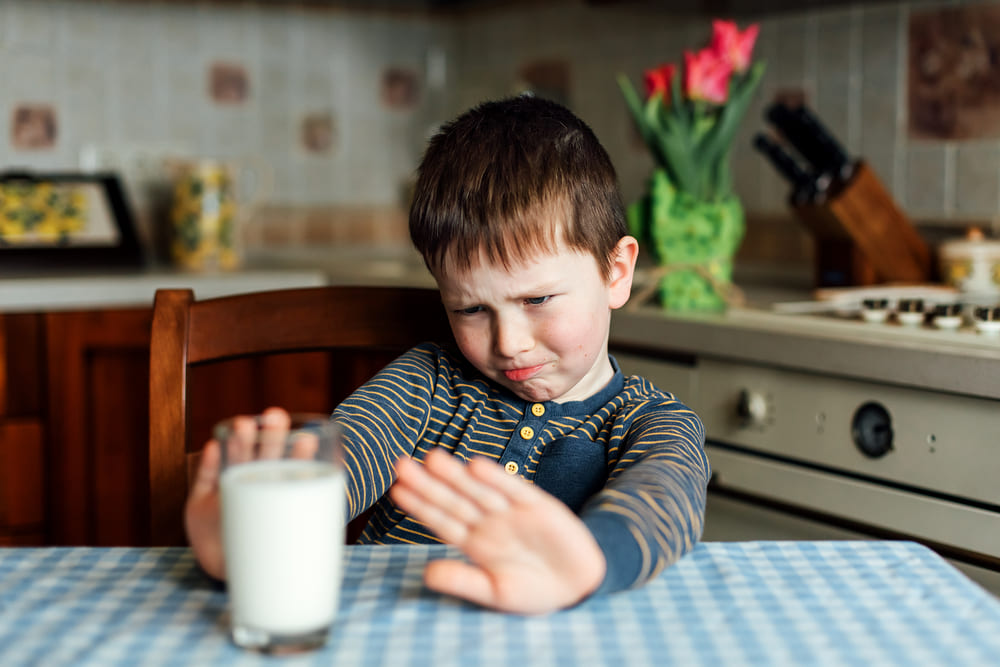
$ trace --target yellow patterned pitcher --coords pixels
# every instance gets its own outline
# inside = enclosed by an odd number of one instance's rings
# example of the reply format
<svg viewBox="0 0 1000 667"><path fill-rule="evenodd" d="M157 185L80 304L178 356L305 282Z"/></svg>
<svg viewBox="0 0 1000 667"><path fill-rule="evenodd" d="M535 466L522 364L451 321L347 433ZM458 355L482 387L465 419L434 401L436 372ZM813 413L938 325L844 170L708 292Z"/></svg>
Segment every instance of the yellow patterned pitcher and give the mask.
<svg viewBox="0 0 1000 667"><path fill-rule="evenodd" d="M240 267L241 260L241 224L264 197L270 181L268 168L258 161L223 162L211 160L200 160L191 162L170 162L174 175L174 192L171 210L171 256L176 265L189 270L232 270ZM237 173L241 176L252 175L253 192L249 195L238 189Z"/></svg>

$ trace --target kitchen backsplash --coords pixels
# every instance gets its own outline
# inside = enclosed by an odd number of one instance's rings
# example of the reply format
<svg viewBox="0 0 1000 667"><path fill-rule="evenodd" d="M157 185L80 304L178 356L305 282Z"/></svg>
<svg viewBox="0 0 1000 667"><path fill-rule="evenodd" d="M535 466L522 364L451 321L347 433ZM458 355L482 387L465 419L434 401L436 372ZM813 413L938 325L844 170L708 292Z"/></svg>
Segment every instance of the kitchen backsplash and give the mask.
<svg viewBox="0 0 1000 667"><path fill-rule="evenodd" d="M166 157L264 158L270 166L268 204L245 231L250 245L337 243L344 240L405 241L405 201L424 142L437 125L475 101L526 90L563 100L589 122L613 155L628 200L640 194L652 164L628 117L614 78L622 71L640 84L643 71L701 45L709 33L709 16L672 15L664 3L496 3L451 14L347 9L309 4L178 2L93 0L2 0L0 6L0 166L60 170L112 165L122 169L149 239L162 211ZM768 72L741 129L733 155L735 185L752 220L743 255L766 262L808 261L810 242L785 205L788 188L750 145L752 134L764 128L762 108L778 95L802 96L854 156L864 157L917 224L961 227L971 223L990 224L1000 213L1000 139L921 136L908 128L909 31L912 17L960 7L980 10L982 2L885 2L739 18L740 24L761 21L757 55L768 62Z"/></svg>

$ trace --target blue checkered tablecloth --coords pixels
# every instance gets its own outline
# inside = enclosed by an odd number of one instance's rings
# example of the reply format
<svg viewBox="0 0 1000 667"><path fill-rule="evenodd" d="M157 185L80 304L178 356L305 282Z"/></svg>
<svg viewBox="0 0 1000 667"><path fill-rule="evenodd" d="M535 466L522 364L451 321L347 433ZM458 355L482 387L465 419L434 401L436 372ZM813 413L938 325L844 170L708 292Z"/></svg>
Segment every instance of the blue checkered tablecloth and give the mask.
<svg viewBox="0 0 1000 667"><path fill-rule="evenodd" d="M76 548L0 549L0 665L226 664L421 665L477 664L532 665L686 665L995 665L1000 664L1000 603L931 551L908 541L704 543L642 589L590 599L574 608L542 617L522 617L491 612L431 593L421 585L421 570L429 559L453 553L441 546L348 547L339 616L325 649L285 659L241 651L228 640L225 590L201 574L187 549Z"/></svg>

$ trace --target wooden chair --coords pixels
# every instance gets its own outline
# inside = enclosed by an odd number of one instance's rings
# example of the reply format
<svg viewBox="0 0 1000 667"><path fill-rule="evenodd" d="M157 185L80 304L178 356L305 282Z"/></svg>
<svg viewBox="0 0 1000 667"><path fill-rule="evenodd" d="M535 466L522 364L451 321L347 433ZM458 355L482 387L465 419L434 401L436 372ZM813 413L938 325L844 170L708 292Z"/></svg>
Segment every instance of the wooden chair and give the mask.
<svg viewBox="0 0 1000 667"><path fill-rule="evenodd" d="M277 290L196 301L190 289L162 289L155 292L150 359L149 449L150 537L151 545L181 545L185 543L182 515L190 477L196 467L202 442L189 442L189 370L197 366L223 360L298 351L328 350L343 353L332 358L349 359L367 352L381 353L381 364L423 340L451 341L451 334L437 290L415 288L342 286ZM359 385L367 375L356 379Z"/></svg>

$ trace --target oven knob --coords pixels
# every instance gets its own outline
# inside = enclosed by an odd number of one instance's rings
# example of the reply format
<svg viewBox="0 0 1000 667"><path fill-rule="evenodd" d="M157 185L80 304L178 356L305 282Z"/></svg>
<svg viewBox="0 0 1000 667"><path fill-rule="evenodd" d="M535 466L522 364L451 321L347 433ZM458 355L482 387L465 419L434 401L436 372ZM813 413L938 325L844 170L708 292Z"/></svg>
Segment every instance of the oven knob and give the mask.
<svg viewBox="0 0 1000 667"><path fill-rule="evenodd" d="M738 402L737 413L744 423L754 425L760 425L764 423L768 414L768 408L767 401L764 395L758 392L745 389L741 391Z"/></svg>
<svg viewBox="0 0 1000 667"><path fill-rule="evenodd" d="M852 423L852 437L854 442L863 454L872 458L878 458L888 453L892 448L893 434L891 418L888 412L879 402L867 402L859 407L855 412Z"/></svg>

